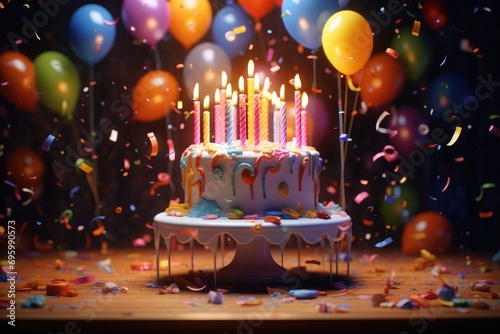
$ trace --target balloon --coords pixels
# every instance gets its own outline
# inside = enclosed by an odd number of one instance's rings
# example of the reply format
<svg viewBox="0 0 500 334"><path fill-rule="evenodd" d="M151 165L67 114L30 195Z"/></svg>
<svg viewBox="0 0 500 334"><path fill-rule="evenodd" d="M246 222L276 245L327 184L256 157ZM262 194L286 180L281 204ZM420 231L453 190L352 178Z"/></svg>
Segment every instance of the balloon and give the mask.
<svg viewBox="0 0 500 334"><path fill-rule="evenodd" d="M447 7L443 4L441 0L425 0L422 4L422 10L424 21L426 24L434 30L440 30L446 23L448 19L448 11Z"/></svg>
<svg viewBox="0 0 500 334"><path fill-rule="evenodd" d="M452 243L453 233L452 227L450 221L443 215L433 211L424 211L414 216L404 228L401 242L402 252L408 254L419 254L422 249L426 249L430 252L444 252L448 251Z"/></svg>
<svg viewBox="0 0 500 334"><path fill-rule="evenodd" d="M171 24L170 31L174 38L182 44L187 49L191 48L196 43L200 41L204 37L211 27L213 12L209 0L170 0L171 14Z"/></svg>
<svg viewBox="0 0 500 334"><path fill-rule="evenodd" d="M193 93L196 83L199 83L199 97L202 101L206 95L213 96L216 88L222 86L222 72L225 71L228 77L228 83L231 76L231 62L229 57L219 45L209 42L205 42L197 45L189 52L185 60L183 71L183 75L185 88L189 94Z"/></svg>
<svg viewBox="0 0 500 334"><path fill-rule="evenodd" d="M339 10L338 0L310 0L306 1L284 0L281 7L282 19L283 23L286 29L295 41L307 48L313 50L318 49L321 45L321 37L324 26L326 22L333 14Z"/></svg>
<svg viewBox="0 0 500 334"><path fill-rule="evenodd" d="M179 96L179 87L177 79L171 73L161 70L153 70L143 75L138 81L134 88L132 99L133 117L135 120L145 122L155 121L164 117L167 113L171 111L178 100Z"/></svg>
<svg viewBox="0 0 500 334"><path fill-rule="evenodd" d="M211 33L215 43L222 47L226 53L231 58L243 55L251 44L255 36L254 23L252 18L237 4L227 5L217 12L213 19Z"/></svg>
<svg viewBox="0 0 500 334"><path fill-rule="evenodd" d="M29 148L16 148L6 153L5 159L5 166L6 178L17 186L20 191L23 188L31 189L37 187L42 180L46 167L41 157L33 150Z"/></svg>
<svg viewBox="0 0 500 334"><path fill-rule="evenodd" d="M37 56L34 61L37 83L40 94L40 102L49 109L66 117L70 120L73 118L73 113L79 98L80 86L80 77L77 69L71 60L63 54L56 51L46 51Z"/></svg>
<svg viewBox="0 0 500 334"><path fill-rule="evenodd" d="M121 11L122 20L129 33L135 38L150 46L152 50L156 49L157 45L163 38L169 29L171 20L171 10L170 3L165 0L150 0L146 1L140 0L123 0Z"/></svg>
<svg viewBox="0 0 500 334"><path fill-rule="evenodd" d="M433 50L424 30L421 30L418 36L414 36L411 31L411 29L403 28L398 36L395 36L390 45L392 49L396 50L399 54L398 58L405 67L408 79L415 82L424 74L432 58Z"/></svg>
<svg viewBox="0 0 500 334"><path fill-rule="evenodd" d="M468 107L467 98L472 95L472 92L468 82L462 75L454 72L445 72L435 77L428 88L428 105L433 111L431 116L435 119L443 119L450 120L450 117L455 116L455 113L448 113L455 110L457 105L461 106ZM472 98L471 101L473 103Z"/></svg>
<svg viewBox="0 0 500 334"><path fill-rule="evenodd" d="M391 113L391 118L389 128L398 132L389 139L399 153L403 155L407 158L418 158L416 155L412 157L412 153L418 154L422 153L418 149L420 144L425 137L429 130L428 126L421 112L414 106L398 106L395 112Z"/></svg>
<svg viewBox="0 0 500 334"><path fill-rule="evenodd" d="M386 226L390 226L393 228L402 228L409 217L413 216L417 211L420 205L419 195L414 186L409 183L404 184L400 184L390 188L390 193L386 193L383 198L380 199L379 208L380 217Z"/></svg>
<svg viewBox="0 0 500 334"><path fill-rule="evenodd" d="M329 61L337 70L345 75L351 75L359 71L366 63L370 58L373 47L373 36L371 28L369 24L363 16L356 12L351 10L341 10L332 15L326 22L322 32L322 42L324 51Z"/></svg>
<svg viewBox="0 0 500 334"><path fill-rule="evenodd" d="M255 22L259 22L262 18L271 12L275 5L274 1L266 0L238 0L238 2L241 6L255 21Z"/></svg>
<svg viewBox="0 0 500 334"><path fill-rule="evenodd" d="M389 103L399 95L404 88L406 77L406 71L403 65L396 59L384 52L375 54L371 57L363 68L359 86L361 99L365 102L368 108L373 107L382 106Z"/></svg>
<svg viewBox="0 0 500 334"><path fill-rule="evenodd" d="M74 53L83 61L90 65L97 63L107 55L113 46L116 34L116 28L113 17L107 9L97 4L87 4L77 9L73 14L70 20L69 29L68 33L70 38L70 46Z"/></svg>
<svg viewBox="0 0 500 334"><path fill-rule="evenodd" d="M8 51L0 54L0 93L11 103L17 107L30 112L35 113L39 99L39 96L37 90L35 74L35 68L31 59L21 53L12 51Z"/></svg>

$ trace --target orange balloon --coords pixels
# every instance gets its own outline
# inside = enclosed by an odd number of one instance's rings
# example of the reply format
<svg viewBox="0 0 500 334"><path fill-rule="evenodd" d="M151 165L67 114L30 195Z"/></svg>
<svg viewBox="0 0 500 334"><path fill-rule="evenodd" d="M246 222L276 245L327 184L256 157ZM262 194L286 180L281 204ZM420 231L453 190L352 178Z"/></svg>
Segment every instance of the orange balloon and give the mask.
<svg viewBox="0 0 500 334"><path fill-rule="evenodd" d="M238 0L238 2L244 11L252 17L256 21L254 22L259 22L263 17L270 13L273 8L279 4L275 1L265 0ZM282 3L279 3L280 8Z"/></svg>
<svg viewBox="0 0 500 334"><path fill-rule="evenodd" d="M0 92L9 102L22 109L34 113L36 110L39 98L36 82L35 73L35 68L32 61L26 56L18 52L10 51L0 54Z"/></svg>
<svg viewBox="0 0 500 334"><path fill-rule="evenodd" d="M20 189L25 188L32 189L39 185L42 180L46 167L41 157L33 150L29 148L16 148L6 154L5 161L5 166L6 178L13 183Z"/></svg>
<svg viewBox="0 0 500 334"><path fill-rule="evenodd" d="M450 221L443 215L433 211L424 211L414 216L407 225L404 226L401 243L402 252L408 254L419 254L422 249L426 249L430 252L444 252L448 251L452 243L453 233Z"/></svg>
<svg viewBox="0 0 500 334"><path fill-rule="evenodd" d="M158 120L162 118L173 109L179 98L179 87L177 79L171 73L160 70L153 70L143 75L138 81L134 89L132 97L133 118L138 121L148 122Z"/></svg>
<svg viewBox="0 0 500 334"><path fill-rule="evenodd" d="M210 29L213 17L213 12L209 0L170 0L171 16L170 31L173 37L183 45L187 50L203 38Z"/></svg>
<svg viewBox="0 0 500 334"><path fill-rule="evenodd" d="M362 71L362 75L360 81L360 94L361 98L366 104L368 108L373 107L382 106L394 100L403 90L406 79L406 71L404 66L396 59L384 52L373 55L367 62Z"/></svg>

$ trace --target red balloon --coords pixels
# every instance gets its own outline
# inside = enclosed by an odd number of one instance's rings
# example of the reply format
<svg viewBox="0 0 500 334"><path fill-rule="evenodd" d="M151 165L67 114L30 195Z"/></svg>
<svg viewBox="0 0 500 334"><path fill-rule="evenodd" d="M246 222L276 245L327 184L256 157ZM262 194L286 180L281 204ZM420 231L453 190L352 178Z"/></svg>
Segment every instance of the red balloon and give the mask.
<svg viewBox="0 0 500 334"><path fill-rule="evenodd" d="M257 22L258 22L265 16L275 7L276 4L277 3L269 0L238 0L238 2L243 9L248 14Z"/></svg>
<svg viewBox="0 0 500 334"><path fill-rule="evenodd" d="M5 166L6 178L13 183L19 188L26 188L31 189L37 187L42 180L46 167L41 157L33 150L29 148L16 148L6 154L5 161Z"/></svg>
<svg viewBox="0 0 500 334"><path fill-rule="evenodd" d="M401 243L402 252L408 254L419 254L422 249L426 249L430 252L444 252L448 251L452 243L453 233L452 227L450 221L443 215L433 211L424 211L414 216L407 225L404 226Z"/></svg>
<svg viewBox="0 0 500 334"><path fill-rule="evenodd" d="M400 94L404 87L406 79L406 71L403 65L396 59L384 52L373 55L364 66L362 75L360 79L360 86L361 90L360 94L361 98L366 104L368 108L382 106L391 102Z"/></svg>
<svg viewBox="0 0 500 334"><path fill-rule="evenodd" d="M443 4L441 0L425 0L422 5L423 18L425 23L434 30L440 30L446 23L448 19L448 11L447 7Z"/></svg>
<svg viewBox="0 0 500 334"><path fill-rule="evenodd" d="M37 89L35 74L35 68L32 61L26 56L18 52L10 51L0 54L0 93L10 102L22 109L33 113L35 112L38 104L39 97Z"/></svg>

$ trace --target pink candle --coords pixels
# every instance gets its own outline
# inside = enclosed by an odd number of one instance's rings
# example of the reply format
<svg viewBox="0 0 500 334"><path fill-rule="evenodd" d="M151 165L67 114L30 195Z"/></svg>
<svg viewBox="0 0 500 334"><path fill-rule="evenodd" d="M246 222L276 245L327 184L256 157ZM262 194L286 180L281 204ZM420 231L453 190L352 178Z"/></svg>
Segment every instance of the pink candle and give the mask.
<svg viewBox="0 0 500 334"><path fill-rule="evenodd" d="M287 140L286 132L287 128L286 111L286 104L284 101L285 97L284 96L284 85L282 85L280 91L280 117L279 138L279 142L282 148L286 147L286 138Z"/></svg>
<svg viewBox="0 0 500 334"><path fill-rule="evenodd" d="M237 123L238 117L238 107L237 109L238 101L238 95L236 91L233 91L232 100L232 112L233 116L232 116L235 123ZM234 143L237 139L237 128L236 124L233 128L232 135L232 139Z"/></svg>
<svg viewBox="0 0 500 334"><path fill-rule="evenodd" d="M255 121L255 145L259 145L260 143L260 112L261 114L260 106L260 102L259 85L259 78L258 74L255 74L254 79L255 94L254 95L254 101L255 109L254 107Z"/></svg>
<svg viewBox="0 0 500 334"><path fill-rule="evenodd" d="M271 100L274 107L273 116L273 142L278 144L279 140L279 132L280 114L280 110L279 99L277 96L276 92L272 92L272 98Z"/></svg>
<svg viewBox="0 0 500 334"><path fill-rule="evenodd" d="M301 82L298 74L296 74L294 79L295 89L295 136L296 146L300 148L302 144L302 140L301 135L302 137L301 124L301 91L300 93L301 86Z"/></svg>
<svg viewBox="0 0 500 334"><path fill-rule="evenodd" d="M308 98L307 93L303 92L302 95L302 100L301 104L302 108L301 115L301 145L303 146L307 146L308 144L307 122L307 112L305 109L307 106L308 102Z"/></svg>
<svg viewBox="0 0 500 334"><path fill-rule="evenodd" d="M194 144L200 144L200 103L198 100L199 88L199 84L197 83L196 82L193 93L194 105L193 113L194 131Z"/></svg>
<svg viewBox="0 0 500 334"><path fill-rule="evenodd" d="M219 89L216 89L215 96L215 103L214 110L215 116L214 114L215 132L215 143L219 143L218 144L223 142L221 135L221 126L222 128L221 120L223 116L221 115L220 98L220 93Z"/></svg>
<svg viewBox="0 0 500 334"><path fill-rule="evenodd" d="M247 90L248 106L247 112L248 130L248 144L251 146L255 145L255 113L254 108L255 110L254 91L254 79L253 74L254 68L254 64L252 60L250 60L248 66Z"/></svg>
<svg viewBox="0 0 500 334"><path fill-rule="evenodd" d="M240 77L239 82L239 88L240 92L239 97L239 130L240 140L241 146L245 147L246 145L246 138L247 134L246 123L246 95L242 92L244 92L244 81L243 77Z"/></svg>
<svg viewBox="0 0 500 334"><path fill-rule="evenodd" d="M227 79L227 75L225 71L223 71L222 74L222 88L220 91L220 107L222 116L221 119L221 134L222 142L225 142L226 138L226 123L227 101L226 91Z"/></svg>

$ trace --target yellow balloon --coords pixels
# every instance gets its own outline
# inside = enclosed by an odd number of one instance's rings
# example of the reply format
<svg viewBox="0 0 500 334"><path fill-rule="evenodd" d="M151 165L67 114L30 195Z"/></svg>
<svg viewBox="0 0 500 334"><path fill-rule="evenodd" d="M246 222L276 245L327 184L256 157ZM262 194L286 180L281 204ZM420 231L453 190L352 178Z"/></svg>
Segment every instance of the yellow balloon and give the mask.
<svg viewBox="0 0 500 334"><path fill-rule="evenodd" d="M211 26L213 15L212 8L208 0L170 0L171 16L170 32L174 38L178 41L187 49L191 48L192 46L203 38L209 30Z"/></svg>
<svg viewBox="0 0 500 334"><path fill-rule="evenodd" d="M359 71L366 63L370 58L373 48L373 33L369 24L365 18L357 12L350 10L341 10L332 15L325 24L322 33L322 43L325 54L332 65L340 72L345 75L351 75Z"/></svg>

